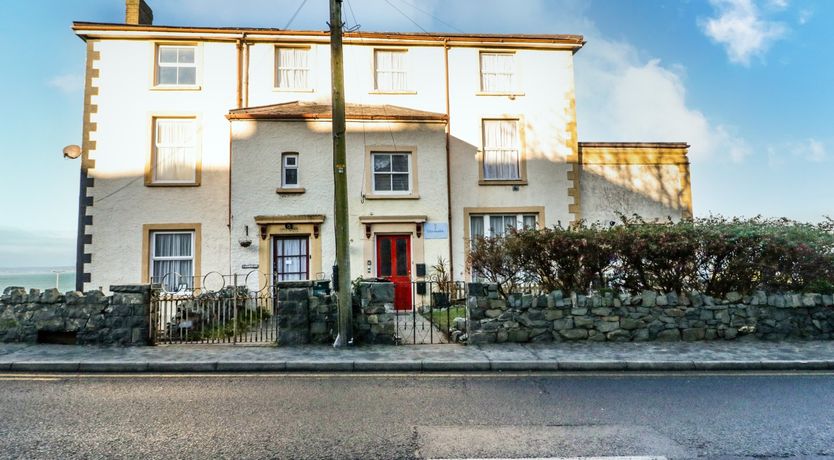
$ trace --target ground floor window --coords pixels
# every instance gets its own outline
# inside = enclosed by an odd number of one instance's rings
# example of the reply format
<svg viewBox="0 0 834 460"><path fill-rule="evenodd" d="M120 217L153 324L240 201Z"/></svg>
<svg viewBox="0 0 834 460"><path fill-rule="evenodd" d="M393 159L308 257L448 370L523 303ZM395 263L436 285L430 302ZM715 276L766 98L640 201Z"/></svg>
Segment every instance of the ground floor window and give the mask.
<svg viewBox="0 0 834 460"><path fill-rule="evenodd" d="M194 231L155 231L150 233L151 244L150 259L150 273L152 282L163 284L165 289L171 292L189 289L194 287Z"/></svg>
<svg viewBox="0 0 834 460"><path fill-rule="evenodd" d="M308 236L275 236L273 240L273 276L275 281L285 281L306 280L310 279L309 274L309 241Z"/></svg>
<svg viewBox="0 0 834 460"><path fill-rule="evenodd" d="M481 237L491 237L502 236L510 229L536 228L538 216L535 214L483 214L481 215L470 215L470 235L472 240Z"/></svg>

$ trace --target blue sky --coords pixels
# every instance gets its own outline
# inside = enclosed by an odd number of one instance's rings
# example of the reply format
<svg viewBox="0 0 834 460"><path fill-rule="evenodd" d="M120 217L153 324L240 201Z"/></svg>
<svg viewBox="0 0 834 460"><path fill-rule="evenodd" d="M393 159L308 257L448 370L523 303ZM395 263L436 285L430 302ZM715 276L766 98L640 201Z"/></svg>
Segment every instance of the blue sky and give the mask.
<svg viewBox="0 0 834 460"><path fill-rule="evenodd" d="M576 56L577 104L580 141L686 141L690 143L695 214L760 215L815 221L831 214L834 105L834 2L801 0L709 0L697 1L593 0L589 1L521 0L349 0L357 21L364 30L393 31L452 31L506 33L580 33L589 43ZM124 0L3 0L0 5L0 50L7 63L0 77L4 105L0 136L4 141L0 188L0 267L73 264L79 163L60 158L63 145L80 144L84 58L84 44L70 30L71 21L122 22L124 13ZM184 25L285 27L302 0L150 0L157 24ZM326 29L327 0L308 0L290 27L305 29Z"/></svg>

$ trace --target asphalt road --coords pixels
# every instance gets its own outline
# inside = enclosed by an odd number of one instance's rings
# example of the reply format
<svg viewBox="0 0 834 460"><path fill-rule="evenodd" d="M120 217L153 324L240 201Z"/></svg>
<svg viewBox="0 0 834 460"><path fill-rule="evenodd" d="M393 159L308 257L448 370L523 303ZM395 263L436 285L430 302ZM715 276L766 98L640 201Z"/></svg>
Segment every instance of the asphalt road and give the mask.
<svg viewBox="0 0 834 460"><path fill-rule="evenodd" d="M39 376L16 374L0 375L0 458L364 458L432 458L618 456L665 456L669 458L768 457L834 457L834 373L797 374L636 374L563 375L491 374L441 375L433 374L239 375Z"/></svg>

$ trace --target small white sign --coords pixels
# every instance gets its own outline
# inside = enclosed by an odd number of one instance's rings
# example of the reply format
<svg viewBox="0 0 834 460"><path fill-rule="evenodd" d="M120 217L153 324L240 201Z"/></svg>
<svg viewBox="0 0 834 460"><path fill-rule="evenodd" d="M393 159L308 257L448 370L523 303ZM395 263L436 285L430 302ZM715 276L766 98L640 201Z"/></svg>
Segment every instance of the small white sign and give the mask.
<svg viewBox="0 0 834 460"><path fill-rule="evenodd" d="M424 225L424 239L448 239L449 235L448 222L426 222Z"/></svg>
<svg viewBox="0 0 834 460"><path fill-rule="evenodd" d="M242 267L242 269L258 269L260 265L256 264L243 264Z"/></svg>

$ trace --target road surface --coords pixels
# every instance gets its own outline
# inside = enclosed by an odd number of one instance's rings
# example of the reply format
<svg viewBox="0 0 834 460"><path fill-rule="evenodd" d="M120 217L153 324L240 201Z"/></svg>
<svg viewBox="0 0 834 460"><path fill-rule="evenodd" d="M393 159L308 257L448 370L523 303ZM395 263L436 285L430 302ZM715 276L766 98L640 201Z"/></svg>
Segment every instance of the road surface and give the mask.
<svg viewBox="0 0 834 460"><path fill-rule="evenodd" d="M0 375L0 458L283 458L496 458L603 456L654 456L670 458L834 457L834 373L604 374L310 374L242 375Z"/></svg>

